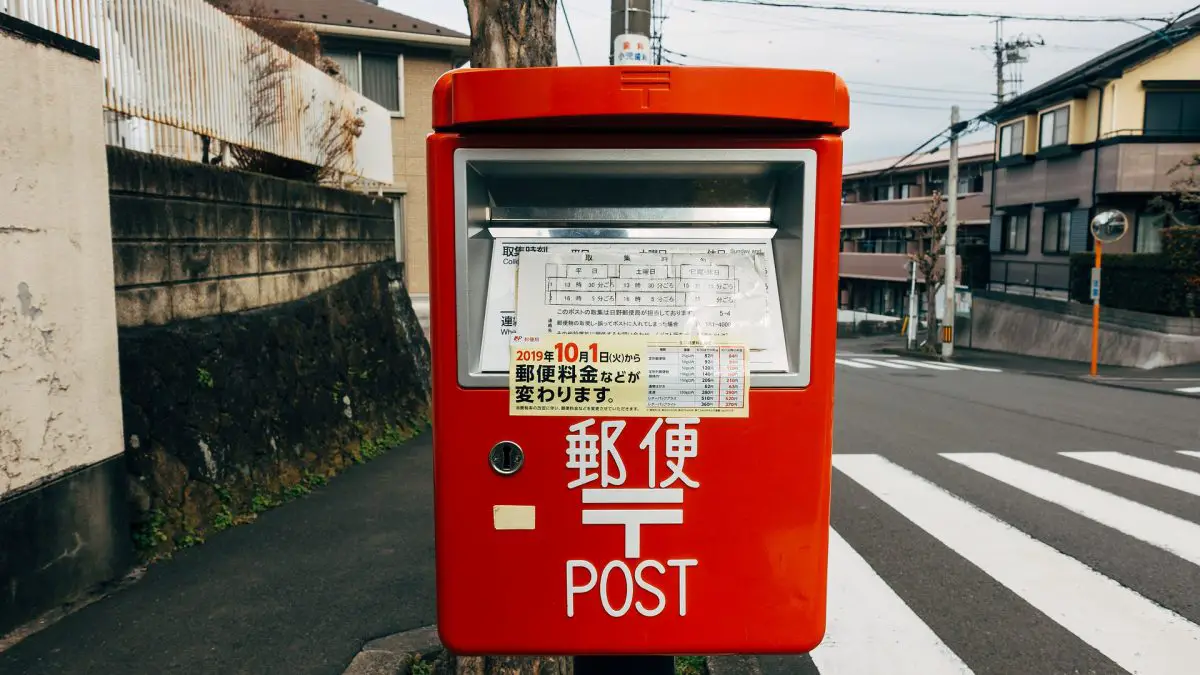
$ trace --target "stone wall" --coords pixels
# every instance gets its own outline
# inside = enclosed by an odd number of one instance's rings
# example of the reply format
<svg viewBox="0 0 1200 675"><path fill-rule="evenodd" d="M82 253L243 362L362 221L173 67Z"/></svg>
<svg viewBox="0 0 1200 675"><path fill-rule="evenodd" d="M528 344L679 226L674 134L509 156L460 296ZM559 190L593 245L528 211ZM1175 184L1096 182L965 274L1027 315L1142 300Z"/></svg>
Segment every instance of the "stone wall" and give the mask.
<svg viewBox="0 0 1200 675"><path fill-rule="evenodd" d="M346 279L375 262L395 259L395 224L391 202L350 192L108 147L108 158L118 321L122 327L156 325L279 304L301 298Z"/></svg>
<svg viewBox="0 0 1200 675"><path fill-rule="evenodd" d="M275 307L153 326L123 328L120 334L125 433L137 546L147 555L191 544L319 483L352 463L363 461L425 427L430 392L428 346L401 281L402 271L397 263L380 263L311 296Z"/></svg>
<svg viewBox="0 0 1200 675"><path fill-rule="evenodd" d="M101 71L98 51L0 12L0 80L0 116L5 135L0 144L0 589L0 634L124 572L130 561L124 475L110 235L102 117Z"/></svg>

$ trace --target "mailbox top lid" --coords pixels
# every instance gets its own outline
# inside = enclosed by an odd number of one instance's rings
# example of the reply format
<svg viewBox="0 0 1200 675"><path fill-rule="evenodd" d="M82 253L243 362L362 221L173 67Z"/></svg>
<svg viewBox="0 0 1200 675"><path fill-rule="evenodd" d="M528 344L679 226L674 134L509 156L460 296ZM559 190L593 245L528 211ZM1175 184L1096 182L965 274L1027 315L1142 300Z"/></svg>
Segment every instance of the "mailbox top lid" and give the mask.
<svg viewBox="0 0 1200 675"><path fill-rule="evenodd" d="M832 72L768 68L669 66L598 66L489 69L460 69L444 73L434 88L433 127L439 131L463 131L473 129L627 129L652 127L803 131L809 133L840 133L849 127L849 96L844 81Z"/></svg>

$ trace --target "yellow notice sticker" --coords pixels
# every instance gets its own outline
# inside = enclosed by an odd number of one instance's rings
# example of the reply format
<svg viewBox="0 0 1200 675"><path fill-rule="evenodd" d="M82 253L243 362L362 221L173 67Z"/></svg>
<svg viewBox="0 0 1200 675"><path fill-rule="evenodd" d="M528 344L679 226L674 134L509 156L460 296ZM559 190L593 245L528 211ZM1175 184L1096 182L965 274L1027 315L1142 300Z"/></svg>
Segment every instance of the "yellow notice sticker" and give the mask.
<svg viewBox="0 0 1200 675"><path fill-rule="evenodd" d="M510 414L516 416L648 416L681 415L692 417L748 417L749 362L746 346L715 343L698 343L672 338L630 335L552 335L533 337L516 336L511 344L509 382Z"/></svg>

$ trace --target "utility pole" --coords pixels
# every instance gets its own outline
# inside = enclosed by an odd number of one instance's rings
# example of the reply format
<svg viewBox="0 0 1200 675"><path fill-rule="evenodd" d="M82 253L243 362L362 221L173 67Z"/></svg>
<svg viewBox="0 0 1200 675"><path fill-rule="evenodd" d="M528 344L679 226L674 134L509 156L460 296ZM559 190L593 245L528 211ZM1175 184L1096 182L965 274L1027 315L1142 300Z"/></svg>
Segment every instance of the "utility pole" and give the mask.
<svg viewBox="0 0 1200 675"><path fill-rule="evenodd" d="M942 352L943 358L949 358L953 355L955 315L955 297L957 266L956 255L957 227L958 175L958 151L960 126L959 115L959 106L954 105L951 109L949 173L948 180L945 241L944 254L945 258L943 287L945 295L944 306Z"/></svg>
<svg viewBox="0 0 1200 675"><path fill-rule="evenodd" d="M652 0L612 0L611 7L610 30L611 45L610 52L610 64L621 65L648 65L652 63L651 38L653 17L652 8Z"/></svg>
<svg viewBox="0 0 1200 675"><path fill-rule="evenodd" d="M1044 40L1040 37L1027 37L1020 35L1009 41L1004 40L1002 27L1003 19L996 19L996 35L993 44L982 48L991 52L993 56L993 66L995 71L996 97L996 105L1002 104L1006 96L1006 85L1013 84L1013 91L1017 91L1022 82L1022 78L1019 72L1009 78L1006 73L1009 66L1022 64L1028 61L1027 49L1044 45Z"/></svg>

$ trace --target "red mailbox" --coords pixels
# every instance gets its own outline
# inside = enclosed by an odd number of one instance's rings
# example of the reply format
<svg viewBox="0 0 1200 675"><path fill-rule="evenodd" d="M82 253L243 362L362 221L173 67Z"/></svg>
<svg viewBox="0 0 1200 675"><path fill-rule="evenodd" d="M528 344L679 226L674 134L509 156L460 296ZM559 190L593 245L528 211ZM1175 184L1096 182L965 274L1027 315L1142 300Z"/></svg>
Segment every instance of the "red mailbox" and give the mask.
<svg viewBox="0 0 1200 675"><path fill-rule="evenodd" d="M825 622L838 253L843 132L848 126L848 93L833 73L796 70L641 66L451 71L436 84L428 158L438 620L446 646L463 654L678 654L807 652L821 641Z"/></svg>

